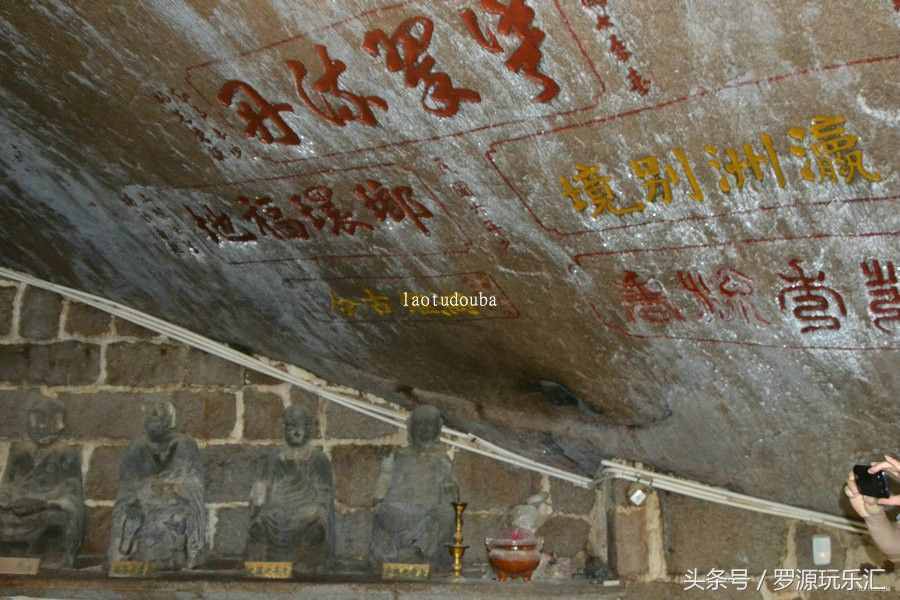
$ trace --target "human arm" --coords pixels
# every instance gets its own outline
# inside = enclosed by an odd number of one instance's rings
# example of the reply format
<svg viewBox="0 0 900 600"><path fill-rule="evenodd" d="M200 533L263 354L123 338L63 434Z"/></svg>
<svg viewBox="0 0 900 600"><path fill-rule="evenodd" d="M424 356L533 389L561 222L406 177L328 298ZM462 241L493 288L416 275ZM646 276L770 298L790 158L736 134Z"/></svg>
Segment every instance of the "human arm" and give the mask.
<svg viewBox="0 0 900 600"><path fill-rule="evenodd" d="M881 500L860 494L853 471L850 471L848 478L845 491L853 508L864 520L872 538L878 548L892 561L900 562L900 529L896 524L889 521L885 513L884 505L890 500L894 500L896 504L900 506L900 495Z"/></svg>

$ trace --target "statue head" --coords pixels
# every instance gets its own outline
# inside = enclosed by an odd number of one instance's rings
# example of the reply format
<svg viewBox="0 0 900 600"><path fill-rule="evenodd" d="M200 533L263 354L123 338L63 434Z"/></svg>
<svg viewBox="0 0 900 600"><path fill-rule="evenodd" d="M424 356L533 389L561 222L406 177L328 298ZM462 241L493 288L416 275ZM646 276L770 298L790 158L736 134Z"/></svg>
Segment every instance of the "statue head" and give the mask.
<svg viewBox="0 0 900 600"><path fill-rule="evenodd" d="M440 436L442 425L442 419L440 411L436 408L432 406L419 406L409 416L407 425L409 442L415 448L426 448L435 444L438 440Z"/></svg>
<svg viewBox="0 0 900 600"><path fill-rule="evenodd" d="M34 443L40 446L47 446L53 444L60 436L65 427L65 408L63 404L55 400L49 399L40 399L30 404L27 410L27 427L29 436Z"/></svg>
<svg viewBox="0 0 900 600"><path fill-rule="evenodd" d="M174 406L171 402L163 400L149 400L144 403L143 409L144 417L144 430L149 439L154 442L161 442L166 440L175 432L176 422L176 414Z"/></svg>
<svg viewBox="0 0 900 600"><path fill-rule="evenodd" d="M314 422L304 407L299 405L290 405L284 412L283 421L285 442L292 447L302 447L308 444L314 436Z"/></svg>

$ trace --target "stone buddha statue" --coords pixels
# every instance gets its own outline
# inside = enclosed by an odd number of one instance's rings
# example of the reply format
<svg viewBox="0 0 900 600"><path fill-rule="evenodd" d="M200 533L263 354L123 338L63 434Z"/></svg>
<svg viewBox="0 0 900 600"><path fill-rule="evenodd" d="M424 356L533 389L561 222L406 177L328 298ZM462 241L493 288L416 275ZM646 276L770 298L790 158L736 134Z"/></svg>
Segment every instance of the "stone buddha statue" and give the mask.
<svg viewBox="0 0 900 600"><path fill-rule="evenodd" d="M144 435L131 443L125 453L120 466L120 485L112 516L112 533L109 554L110 561L130 560L151 562L156 570L191 569L204 561L206 550L207 512L204 501L204 465L196 442L188 436L176 432L176 414L173 404L163 401L151 401L144 405Z"/></svg>
<svg viewBox="0 0 900 600"><path fill-rule="evenodd" d="M83 540L85 520L85 512L80 449L56 443L65 427L65 410L62 404L48 398L31 404L27 410L27 425L30 442L15 442L11 445L6 469L0 487L0 554L4 554L15 546L25 546L25 552L31 556L49 555L57 548L62 556L62 566L70 568L74 566L76 556Z"/></svg>
<svg viewBox="0 0 900 600"><path fill-rule="evenodd" d="M377 562L429 563L437 567L447 567L451 560L445 544L452 542L455 515L451 503L458 497L458 486L452 475L451 463L439 441L442 424L440 412L432 406L421 406L414 410L408 420L408 447L397 450L383 461L375 493L375 509L370 550L372 560Z"/></svg>
<svg viewBox="0 0 900 600"><path fill-rule="evenodd" d="M323 451L312 446L314 421L302 406L291 406L285 410L283 419L285 446L272 452L265 460L260 476L252 488L250 504L250 522L246 558L252 561L293 562L297 572L318 572L327 568L334 554L335 526L334 500L335 492L332 465Z"/></svg>

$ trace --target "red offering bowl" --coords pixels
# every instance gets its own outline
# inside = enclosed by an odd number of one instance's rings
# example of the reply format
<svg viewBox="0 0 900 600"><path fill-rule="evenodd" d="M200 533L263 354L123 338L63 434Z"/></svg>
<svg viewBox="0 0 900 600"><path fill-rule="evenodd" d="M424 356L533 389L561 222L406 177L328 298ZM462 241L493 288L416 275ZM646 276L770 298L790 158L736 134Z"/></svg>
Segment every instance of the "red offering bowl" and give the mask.
<svg viewBox="0 0 900 600"><path fill-rule="evenodd" d="M530 581L533 572L540 563L541 554L538 548L541 540L531 537L521 539L505 538L501 539L493 538L486 538L485 543L490 563L499 581L503 582L518 577L525 581Z"/></svg>

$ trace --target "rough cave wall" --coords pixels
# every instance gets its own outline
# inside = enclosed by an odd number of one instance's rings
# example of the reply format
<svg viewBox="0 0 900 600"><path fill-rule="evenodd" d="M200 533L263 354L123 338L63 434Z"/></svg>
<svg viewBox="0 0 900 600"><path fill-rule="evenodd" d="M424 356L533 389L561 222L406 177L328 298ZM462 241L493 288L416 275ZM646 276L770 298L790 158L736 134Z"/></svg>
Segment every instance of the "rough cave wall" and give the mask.
<svg viewBox="0 0 900 600"><path fill-rule="evenodd" d="M3 264L127 303L205 334L405 404L426 401L439 405L458 426L563 467L591 475L602 456L619 456L764 497L827 511L842 511L836 489L851 463L895 448L899 308L891 272L897 259L899 10L896 2L625 2L616 0L436 1L191 0L100 3L28 0L0 7L0 179ZM494 295L497 307L436 311L401 305L402 292ZM534 391L536 380L559 381L576 396L548 397Z"/></svg>
<svg viewBox="0 0 900 600"><path fill-rule="evenodd" d="M122 455L130 440L142 433L141 401L145 398L167 398L177 407L180 430L198 440L206 462L211 558L241 558L248 524L248 497L263 455L282 442L282 410L289 403L304 405L317 421L314 443L323 449L333 462L336 486L337 557L351 561L364 561L369 555L374 487L381 461L391 450L406 443L406 432L320 399L300 389L179 344L103 312L43 290L0 280L0 474L5 466L10 442L26 437L25 408L30 401L41 396L59 399L67 408L66 442L81 446L88 520L82 555L105 555L109 543L111 514L118 487L118 470ZM485 564L483 537L498 535L507 510L536 492L547 491L556 511L540 530L549 551L583 563L587 555L606 556L605 504L600 492L583 489L448 447L463 498L468 502L464 533L471 546L467 564Z"/></svg>

